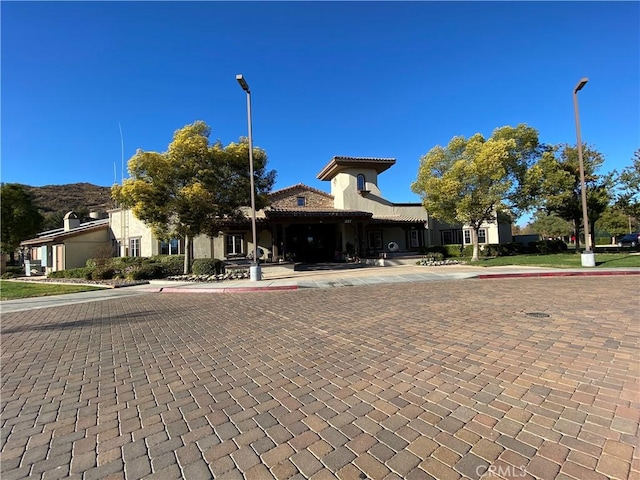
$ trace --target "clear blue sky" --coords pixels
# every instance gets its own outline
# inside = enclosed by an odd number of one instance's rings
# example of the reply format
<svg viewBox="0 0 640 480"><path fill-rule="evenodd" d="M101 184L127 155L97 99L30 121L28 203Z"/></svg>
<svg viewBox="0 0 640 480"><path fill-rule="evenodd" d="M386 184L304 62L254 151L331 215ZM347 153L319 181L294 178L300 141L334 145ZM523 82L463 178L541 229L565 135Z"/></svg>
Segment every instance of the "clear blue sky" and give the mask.
<svg viewBox="0 0 640 480"><path fill-rule="evenodd" d="M175 130L200 119L212 126L212 139L228 144L247 134L246 97L234 77L242 72L252 90L254 143L267 151L271 168L278 172L276 190L301 182L329 192L330 186L315 176L334 155L392 157L398 162L378 179L384 197L397 202L420 201L409 189L416 176L420 157L437 145L446 145L453 136L488 135L497 127L525 123L539 130L541 142L576 144L572 91L582 76L591 79L579 95L583 140L605 155L605 171L630 165L633 152L640 147L640 2L59 2L1 2L2 18L2 181L39 185L87 182L108 187L122 176L119 123L123 130L125 163L138 149L165 151Z"/></svg>

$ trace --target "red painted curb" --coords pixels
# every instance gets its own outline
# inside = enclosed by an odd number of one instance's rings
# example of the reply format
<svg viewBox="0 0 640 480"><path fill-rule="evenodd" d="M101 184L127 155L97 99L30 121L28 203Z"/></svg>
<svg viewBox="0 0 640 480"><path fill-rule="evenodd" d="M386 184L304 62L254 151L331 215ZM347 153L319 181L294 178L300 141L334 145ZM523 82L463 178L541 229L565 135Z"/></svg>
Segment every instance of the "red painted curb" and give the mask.
<svg viewBox="0 0 640 480"><path fill-rule="evenodd" d="M271 291L296 290L299 289L297 285L292 285L288 286L257 287L238 287L208 288L178 287L165 287L159 290L162 293L244 293L248 292Z"/></svg>
<svg viewBox="0 0 640 480"><path fill-rule="evenodd" d="M640 271L623 271L619 272L603 271L595 271L591 272L542 272L520 273L489 274L482 274L475 277L475 278L480 279L505 278L512 278L545 277L556 277L579 276L607 276L630 275L640 275Z"/></svg>

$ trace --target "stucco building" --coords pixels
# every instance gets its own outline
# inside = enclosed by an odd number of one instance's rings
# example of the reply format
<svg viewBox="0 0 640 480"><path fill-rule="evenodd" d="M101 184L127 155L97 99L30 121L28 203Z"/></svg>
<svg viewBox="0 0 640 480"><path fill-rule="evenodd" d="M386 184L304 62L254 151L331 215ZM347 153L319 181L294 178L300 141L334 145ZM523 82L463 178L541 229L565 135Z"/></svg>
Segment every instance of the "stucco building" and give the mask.
<svg viewBox="0 0 640 480"><path fill-rule="evenodd" d="M318 174L316 178L330 183L330 191L326 192L301 183L271 192L268 207L256 212L258 251L262 262L294 261L299 262L325 262L372 258L388 255L417 254L429 246L452 244L471 244L471 230L465 226L443 224L430 217L420 203L395 203L384 198L378 186L378 177L395 164L395 159L335 156ZM87 260L109 251L115 256L147 256L184 253L184 242L179 239L164 241L155 238L150 228L134 216L131 210L115 209L108 212L108 218L82 223L72 211L65 216L63 228L41 233L35 238L22 242L22 246L29 249L31 259L40 260L46 272L85 266ZM245 208L246 220L223 223L217 234L212 236L200 235L192 240L192 258L216 258L230 261L249 258L253 251L250 209ZM479 234L480 245L512 242L510 223L501 224L485 223Z"/></svg>
<svg viewBox="0 0 640 480"><path fill-rule="evenodd" d="M272 262L283 260L310 262L321 262L343 260L347 257L374 257L391 253L418 253L427 247L435 245L471 243L470 229L459 226L443 224L431 218L420 203L394 203L384 198L378 186L378 176L395 164L395 158L369 158L336 156L317 175L318 179L329 182L330 192L325 192L301 183L269 193L270 205L256 213L257 237L261 261ZM128 210L115 209L109 212L110 235L116 254L127 256L148 256L162 254L183 253L183 243L178 240L164 242L154 238L149 228ZM227 223L213 237L202 235L194 239L192 245L194 258L214 258L228 260L248 257L253 250L250 213L247 208L247 221ZM480 232L480 243L502 243L512 241L510 224L487 223Z"/></svg>

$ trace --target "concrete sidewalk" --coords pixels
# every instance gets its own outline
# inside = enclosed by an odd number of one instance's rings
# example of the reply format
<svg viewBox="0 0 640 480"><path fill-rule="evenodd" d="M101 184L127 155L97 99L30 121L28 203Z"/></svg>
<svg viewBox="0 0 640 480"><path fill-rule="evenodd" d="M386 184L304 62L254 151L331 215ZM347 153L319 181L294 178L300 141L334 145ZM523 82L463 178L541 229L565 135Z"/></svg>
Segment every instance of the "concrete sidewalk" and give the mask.
<svg viewBox="0 0 640 480"><path fill-rule="evenodd" d="M601 269L579 268L575 269L511 266L489 268L465 265L453 265L433 267L410 265L354 268L327 270L297 271L281 268L264 268L262 281L239 280L229 280L217 282L182 282L163 280L152 280L149 284L53 296L0 301L0 313L4 314L14 312L106 300L119 297L128 297L153 293L239 293L261 291L283 291L316 288L350 287L354 286L444 281L471 279L487 279L531 277L587 276L640 275L640 267Z"/></svg>
<svg viewBox="0 0 640 480"><path fill-rule="evenodd" d="M454 265L431 267L412 265L401 265L390 267L369 267L358 269L305 271L277 270L272 273L267 268L263 272L262 281L240 280L195 283L191 282L180 283L164 281L152 281L149 290L165 293L235 293L253 291L266 291L293 290L305 288L324 288L387 284L392 283L427 282L449 280L531 277L564 276L599 276L622 275L640 275L640 267L601 269L578 268L570 269L512 266L486 268L466 265Z"/></svg>

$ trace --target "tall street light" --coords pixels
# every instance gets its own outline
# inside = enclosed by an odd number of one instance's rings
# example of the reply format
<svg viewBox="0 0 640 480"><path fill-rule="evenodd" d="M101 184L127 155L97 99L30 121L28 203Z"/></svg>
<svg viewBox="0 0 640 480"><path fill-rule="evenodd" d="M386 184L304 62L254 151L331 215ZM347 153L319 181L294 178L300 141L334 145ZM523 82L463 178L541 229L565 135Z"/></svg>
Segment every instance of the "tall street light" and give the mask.
<svg viewBox="0 0 640 480"><path fill-rule="evenodd" d="M257 239L256 222L255 196L254 175L253 151L252 136L251 98L250 90L248 85L242 74L237 74L236 79L247 95L248 136L249 146L250 185L251 191L252 230L253 252L253 262L250 268L250 281L257 281L261 280L261 269L259 264Z"/></svg>
<svg viewBox="0 0 640 480"><path fill-rule="evenodd" d="M581 193L583 220L585 241L585 250L581 256L581 260L582 266L595 267L595 257L589 237L590 230L587 209L586 186L585 181L583 155L582 146L579 115L577 93L588 83L588 78L582 78L574 89L573 94L574 109L577 137L577 145L579 162L581 189Z"/></svg>

